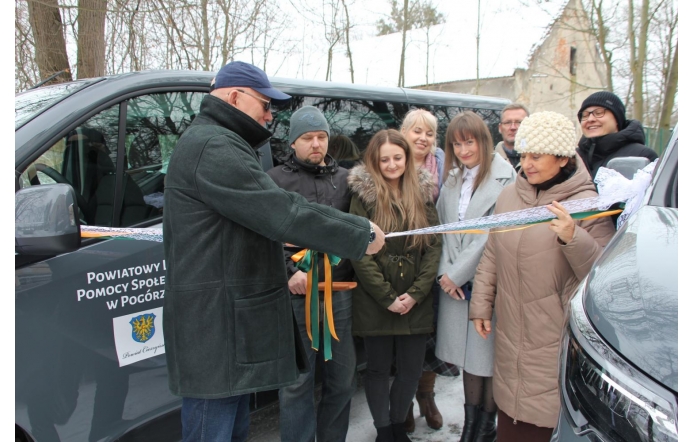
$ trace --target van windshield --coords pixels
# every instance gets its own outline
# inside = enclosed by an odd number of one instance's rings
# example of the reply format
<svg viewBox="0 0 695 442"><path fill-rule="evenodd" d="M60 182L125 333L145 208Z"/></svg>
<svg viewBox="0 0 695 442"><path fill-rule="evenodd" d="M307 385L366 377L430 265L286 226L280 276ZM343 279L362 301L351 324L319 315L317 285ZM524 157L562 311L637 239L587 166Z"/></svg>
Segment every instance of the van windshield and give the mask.
<svg viewBox="0 0 695 442"><path fill-rule="evenodd" d="M89 80L81 80L39 87L39 88L20 93L15 95L15 130L47 109L65 97L71 94L77 90L95 81L91 79Z"/></svg>

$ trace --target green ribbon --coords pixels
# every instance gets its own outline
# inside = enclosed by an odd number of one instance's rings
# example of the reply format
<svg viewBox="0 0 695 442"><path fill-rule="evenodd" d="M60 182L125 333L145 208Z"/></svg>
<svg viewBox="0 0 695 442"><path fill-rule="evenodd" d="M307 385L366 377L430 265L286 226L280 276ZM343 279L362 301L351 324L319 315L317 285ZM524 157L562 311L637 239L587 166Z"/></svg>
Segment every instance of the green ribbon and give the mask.
<svg viewBox="0 0 695 442"><path fill-rule="evenodd" d="M311 341L311 346L313 350L318 351L320 343L319 340L319 312L320 308L318 284L318 251L307 250L303 257L297 262L296 267L307 274L307 297L305 305L305 311L308 335ZM324 292L324 326L323 330L324 360L328 361L332 359L331 336L338 340L334 327L332 305L332 276L331 267L337 265L341 259L336 256L328 254L324 254L325 287Z"/></svg>

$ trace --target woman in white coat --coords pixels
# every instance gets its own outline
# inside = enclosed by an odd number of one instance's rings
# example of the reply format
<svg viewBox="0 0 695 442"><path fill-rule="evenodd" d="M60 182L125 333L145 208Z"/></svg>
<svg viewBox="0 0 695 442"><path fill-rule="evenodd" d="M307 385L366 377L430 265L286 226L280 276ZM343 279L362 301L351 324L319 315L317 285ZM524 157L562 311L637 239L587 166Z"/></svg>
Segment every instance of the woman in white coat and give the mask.
<svg viewBox="0 0 695 442"><path fill-rule="evenodd" d="M440 288L436 356L442 360L462 367L464 372L465 418L461 442L492 442L497 434L495 421L497 409L492 396L492 385L494 342L494 324L492 334L486 341L476 333L473 323L468 320L468 313L471 285L487 239L487 234L444 234L443 239L443 250L438 273ZM498 195L506 185L514 182L517 173L500 155L495 153L491 134L484 121L476 114L470 111L464 111L453 118L447 129L445 147L444 183L437 204L441 224L461 221L493 214Z"/></svg>

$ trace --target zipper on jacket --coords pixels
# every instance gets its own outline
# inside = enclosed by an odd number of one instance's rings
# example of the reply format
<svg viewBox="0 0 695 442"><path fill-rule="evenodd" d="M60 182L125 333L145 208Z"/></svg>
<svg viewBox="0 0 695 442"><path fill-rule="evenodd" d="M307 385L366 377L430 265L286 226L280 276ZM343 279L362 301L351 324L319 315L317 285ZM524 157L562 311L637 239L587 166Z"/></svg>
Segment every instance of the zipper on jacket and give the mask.
<svg viewBox="0 0 695 442"><path fill-rule="evenodd" d="M521 382L520 367L520 358L522 353L524 337L523 334L524 327L523 322L523 302L519 302L520 318L520 346L517 358L517 362L516 366L517 370L517 387L515 397L515 406L513 424L516 425L517 421L516 416L518 415L518 411L519 395ZM521 292L521 272L519 267L521 260L519 255L522 248L518 246L517 255L517 266L518 282L519 292ZM521 237L518 245L521 245ZM522 238L524 234L522 231Z"/></svg>

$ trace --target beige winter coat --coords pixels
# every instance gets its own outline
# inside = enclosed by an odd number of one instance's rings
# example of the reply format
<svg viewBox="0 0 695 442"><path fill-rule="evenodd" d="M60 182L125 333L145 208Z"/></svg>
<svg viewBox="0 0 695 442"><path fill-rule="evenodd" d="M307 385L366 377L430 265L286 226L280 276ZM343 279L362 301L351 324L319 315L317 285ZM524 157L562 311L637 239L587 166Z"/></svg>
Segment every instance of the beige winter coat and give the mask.
<svg viewBox="0 0 695 442"><path fill-rule="evenodd" d="M497 318L495 343L493 393L496 404L513 419L552 429L556 425L560 409L558 385L558 361L559 343L564 321L564 312L569 300L579 283L588 273L593 263L616 230L609 217L578 222L572 240L562 246L555 233L549 229L548 224L542 224L525 229L495 234L490 234L474 280L469 318L491 319L494 306ZM548 204L554 200L559 201L592 197L596 195L591 179L581 160L577 160L577 172L567 180L537 194L536 190L521 173L514 184L504 188L497 202L495 213L503 213Z"/></svg>

